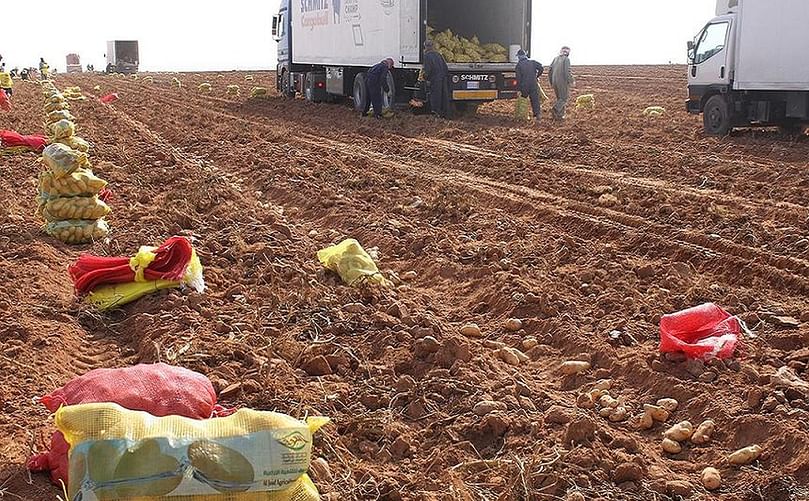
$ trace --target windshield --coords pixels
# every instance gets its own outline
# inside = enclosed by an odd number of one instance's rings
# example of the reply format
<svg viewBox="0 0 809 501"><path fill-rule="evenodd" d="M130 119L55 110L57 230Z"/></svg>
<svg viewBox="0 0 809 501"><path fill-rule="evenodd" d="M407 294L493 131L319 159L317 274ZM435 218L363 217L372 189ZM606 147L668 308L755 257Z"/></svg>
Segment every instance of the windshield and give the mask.
<svg viewBox="0 0 809 501"><path fill-rule="evenodd" d="M699 38L696 49L694 59L695 64L699 64L707 60L724 49L729 27L729 22L721 22L707 26Z"/></svg>

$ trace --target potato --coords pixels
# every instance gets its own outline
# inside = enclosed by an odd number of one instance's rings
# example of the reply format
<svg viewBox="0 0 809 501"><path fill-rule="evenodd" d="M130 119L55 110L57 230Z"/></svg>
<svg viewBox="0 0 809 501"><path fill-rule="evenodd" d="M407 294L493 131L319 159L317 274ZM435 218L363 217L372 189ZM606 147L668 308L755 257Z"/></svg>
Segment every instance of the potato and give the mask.
<svg viewBox="0 0 809 501"><path fill-rule="evenodd" d="M715 429L715 425L714 421L709 419L700 424L696 429L693 434L691 438L691 442L697 445L703 445L708 443L711 439L713 433Z"/></svg>
<svg viewBox="0 0 809 501"><path fill-rule="evenodd" d="M595 390L610 390L612 386L612 379L603 379L596 382L596 383L593 388Z"/></svg>
<svg viewBox="0 0 809 501"><path fill-rule="evenodd" d="M500 359L509 365L516 366L520 365L520 359L514 351L510 348L501 348L497 353Z"/></svg>
<svg viewBox="0 0 809 501"><path fill-rule="evenodd" d="M619 422L623 421L627 419L628 415L627 409L623 406L619 406L612 409L612 412L608 415L608 419L612 422Z"/></svg>
<svg viewBox="0 0 809 501"><path fill-rule="evenodd" d="M743 448L733 453L728 456L728 461L730 464L740 466L752 464L760 455L763 449L757 444Z"/></svg>
<svg viewBox="0 0 809 501"><path fill-rule="evenodd" d="M506 330L514 332L519 331L522 327L522 320L515 318L511 318L505 322L504 326Z"/></svg>
<svg viewBox="0 0 809 501"><path fill-rule="evenodd" d="M670 415L668 411L660 407L648 404L644 405L644 413L648 414L652 417L654 421L663 422L667 421Z"/></svg>
<svg viewBox="0 0 809 501"><path fill-rule="evenodd" d="M657 406L662 408L666 410L671 413L677 409L679 404L678 401L672 398L662 398L657 401Z"/></svg>
<svg viewBox="0 0 809 501"><path fill-rule="evenodd" d="M560 372L565 375L575 375L586 371L590 369L592 365L588 362L582 361L567 361L560 365Z"/></svg>
<svg viewBox="0 0 809 501"><path fill-rule="evenodd" d="M668 438L664 438L661 445L664 451L670 454L677 454L682 451L682 447L679 442L672 440Z"/></svg>
<svg viewBox="0 0 809 501"><path fill-rule="evenodd" d="M706 467L703 471L701 475L701 480L703 485L707 490L712 491L720 488L722 479L720 473L717 469L710 467Z"/></svg>
<svg viewBox="0 0 809 501"><path fill-rule="evenodd" d="M599 398L598 402L601 407L608 408L616 408L619 404L619 400L615 399L608 394L604 394Z"/></svg>
<svg viewBox="0 0 809 501"><path fill-rule="evenodd" d="M651 429L654 425L654 420L651 414L644 412L644 414L639 418L638 423L638 427L643 430Z"/></svg>
<svg viewBox="0 0 809 501"><path fill-rule="evenodd" d="M479 326L475 323L471 323L465 325L461 327L460 331L463 336L478 338L482 337L482 332Z"/></svg>
<svg viewBox="0 0 809 501"><path fill-rule="evenodd" d="M684 421L673 426L664 432L664 437L677 442L687 441L693 434L693 426L689 421Z"/></svg>

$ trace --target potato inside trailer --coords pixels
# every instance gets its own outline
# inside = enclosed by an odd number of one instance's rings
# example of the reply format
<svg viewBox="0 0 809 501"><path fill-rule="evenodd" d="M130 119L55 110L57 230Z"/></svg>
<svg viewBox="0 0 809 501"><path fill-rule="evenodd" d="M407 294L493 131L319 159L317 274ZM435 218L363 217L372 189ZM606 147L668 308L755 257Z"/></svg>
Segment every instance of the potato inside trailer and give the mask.
<svg viewBox="0 0 809 501"><path fill-rule="evenodd" d="M468 39L476 36L482 44L496 43L508 49L509 45L518 45L530 51L530 40L531 4L529 0L426 0L426 23L438 33L449 29L455 34Z"/></svg>

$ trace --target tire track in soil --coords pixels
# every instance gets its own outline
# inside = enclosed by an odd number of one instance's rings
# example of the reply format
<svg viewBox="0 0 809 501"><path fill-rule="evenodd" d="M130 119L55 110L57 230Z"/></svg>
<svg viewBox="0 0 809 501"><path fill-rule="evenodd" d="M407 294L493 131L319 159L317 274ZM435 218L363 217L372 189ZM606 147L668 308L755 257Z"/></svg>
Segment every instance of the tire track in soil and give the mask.
<svg viewBox="0 0 809 501"><path fill-rule="evenodd" d="M506 207L513 208L509 204L523 204L535 210L544 212L545 222L564 229L568 228L567 224L559 224L559 217L568 222L577 221L585 231L592 223L614 233L617 240L628 231L636 231L654 236L657 241L656 251L659 257L671 256L670 247L674 246L684 251L689 260L699 261L708 258L716 261L716 271L737 281L738 275L725 271L743 269L747 272L753 271L757 277L776 289L785 286L794 291L801 293L809 292L809 264L795 258L775 255L763 250L744 246L722 239L713 239L704 235L666 225L653 223L642 218L585 204L568 198L529 188L470 174L458 169L449 169L411 160L406 163L399 160L391 161L387 155L358 148L354 145L304 132L299 132L288 140L308 145L312 149L334 151L349 155L364 155L367 159L392 168L402 174L416 179L433 176L433 180L446 182L460 188L490 196L507 202ZM220 118L236 121L255 128L256 124L238 116L194 105L195 109ZM165 104L188 107L189 102L179 101L160 95ZM435 177L429 170L440 170L443 176ZM262 124L263 129L277 131L270 126ZM490 190L480 190L475 186L487 186ZM538 207L530 202L540 203Z"/></svg>
<svg viewBox="0 0 809 501"><path fill-rule="evenodd" d="M632 188L642 187L654 191L664 190L679 198L686 194L694 199L709 200L719 205L728 204L724 199L731 200L744 209L754 208L768 212L766 216L767 220L772 220L772 216L780 214L789 215L792 220L783 224L795 224L796 210L809 215L809 208L787 202L774 202L775 206L766 202L758 204L745 198L730 194L718 194L714 196L701 190L686 186L676 187L665 181L659 181L646 178L632 178L627 182L621 181L622 173L601 174L594 166L583 166L586 172L580 172L579 165L566 162L564 164L539 162L525 157L522 161L538 166L555 168L557 172L566 172L570 174L593 178L607 179ZM757 248L719 238L728 244L753 249L751 255L741 257L754 258L763 258L774 267L783 267L798 274L809 270L809 262L801 258L783 255L770 250L763 253L755 252ZM505 161L513 161L515 157L500 154L470 145L462 144L457 148L449 141L396 136L397 140L405 140L424 147L424 140L443 148L447 153L462 152L470 152L474 155L482 154ZM206 100L224 103L231 106L239 102L215 97L204 97L191 93L190 98L201 103L197 108L254 126L255 122L229 112L212 110L204 105ZM177 106L188 106L188 101L177 100L161 93L162 98ZM567 180L562 176L559 183L548 183L549 186L565 186ZM571 197L567 194L566 198L590 205L589 201ZM776 260L787 259L779 264L765 256L778 256ZM696 225L704 220L694 215ZM699 245L710 246L703 240ZM322 137L311 133L309 137ZM273 127L265 122L264 127Z"/></svg>

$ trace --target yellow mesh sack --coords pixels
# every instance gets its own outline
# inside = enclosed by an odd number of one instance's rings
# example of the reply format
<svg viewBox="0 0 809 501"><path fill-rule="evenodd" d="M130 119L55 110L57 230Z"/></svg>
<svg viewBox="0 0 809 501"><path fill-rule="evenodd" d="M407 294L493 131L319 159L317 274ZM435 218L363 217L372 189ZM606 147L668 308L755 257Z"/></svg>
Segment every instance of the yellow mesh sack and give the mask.
<svg viewBox="0 0 809 501"><path fill-rule="evenodd" d="M77 219L88 220L99 219L109 214L111 211L110 207L96 196L88 197L80 197L61 197L45 201L42 212L43 217L49 221L53 221L71 219Z"/></svg>
<svg viewBox="0 0 809 501"><path fill-rule="evenodd" d="M56 238L65 243L72 244L86 243L95 240L103 238L108 234L109 228L107 224L103 219L92 221L80 220L53 221L46 224L43 230L48 234Z"/></svg>
<svg viewBox="0 0 809 501"><path fill-rule="evenodd" d="M352 286L362 281L366 281L375 284L385 284L386 280L379 271L374 261L355 239L347 239L339 244L318 251L317 256L322 265L327 269L337 273L347 285Z"/></svg>
<svg viewBox="0 0 809 501"><path fill-rule="evenodd" d="M66 176L81 168L87 168L90 166L87 154L73 150L69 147L60 143L55 143L46 147L43 151L42 159L48 168L56 178L61 178Z"/></svg>
<svg viewBox="0 0 809 501"><path fill-rule="evenodd" d="M49 134L52 139L57 140L67 138L75 134L75 125L72 121L68 120L59 120L51 125L49 128Z"/></svg>
<svg viewBox="0 0 809 501"><path fill-rule="evenodd" d="M39 183L40 195L46 198L78 196L96 195L107 186L107 182L95 176L92 171L80 168L67 175L60 177L55 176L53 172L47 170L39 174Z"/></svg>
<svg viewBox="0 0 809 501"><path fill-rule="evenodd" d="M525 96L521 96L516 99L515 106L515 110L514 115L517 120L526 121L530 119L529 111L530 109L530 105L529 98Z"/></svg>
<svg viewBox="0 0 809 501"><path fill-rule="evenodd" d="M328 422L328 418L312 417L303 422L283 414L243 409L228 417L205 420L195 420L178 416L156 417L144 412L127 410L114 403L63 406L56 414L55 423L70 445L68 496L70 500L93 501L119 500L138 501L317 501L320 495L307 475L312 453L312 435Z"/></svg>

